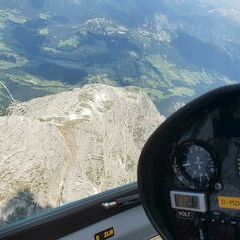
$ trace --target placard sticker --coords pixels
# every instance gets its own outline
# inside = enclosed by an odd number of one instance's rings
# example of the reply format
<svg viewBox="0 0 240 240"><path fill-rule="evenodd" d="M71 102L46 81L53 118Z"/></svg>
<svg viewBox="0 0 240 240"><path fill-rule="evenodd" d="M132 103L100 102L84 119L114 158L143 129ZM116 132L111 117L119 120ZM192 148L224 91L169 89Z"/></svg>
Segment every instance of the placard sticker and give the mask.
<svg viewBox="0 0 240 240"><path fill-rule="evenodd" d="M218 199L218 204L220 208L223 208L236 210L240 210L240 198L238 197L231 197L219 196Z"/></svg>
<svg viewBox="0 0 240 240"><path fill-rule="evenodd" d="M112 227L110 228L109 228L105 230L95 234L94 236L94 240L105 240L110 238L114 236L115 232L114 233L114 228Z"/></svg>

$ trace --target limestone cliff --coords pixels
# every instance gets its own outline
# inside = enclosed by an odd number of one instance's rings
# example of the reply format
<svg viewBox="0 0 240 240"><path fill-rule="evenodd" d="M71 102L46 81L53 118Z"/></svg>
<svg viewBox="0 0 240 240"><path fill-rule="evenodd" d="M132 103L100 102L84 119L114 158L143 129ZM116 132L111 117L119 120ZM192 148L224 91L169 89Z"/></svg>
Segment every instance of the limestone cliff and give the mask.
<svg viewBox="0 0 240 240"><path fill-rule="evenodd" d="M1 181L0 190L0 206L3 219L7 219L15 214L20 205L25 215L30 215L37 210L36 205L41 208L49 206L55 207L65 203L80 199L93 194L131 182L136 181L136 170L139 154L146 140L153 131L164 119L158 112L149 98L136 88L119 88L97 84L75 89L71 91L35 99L28 102L12 106L9 110L9 116L0 117L0 133L0 177ZM26 193L30 194L31 201L21 201L21 198L26 199ZM8 205L10 200L15 199L12 204ZM33 211L28 210L31 203Z"/></svg>

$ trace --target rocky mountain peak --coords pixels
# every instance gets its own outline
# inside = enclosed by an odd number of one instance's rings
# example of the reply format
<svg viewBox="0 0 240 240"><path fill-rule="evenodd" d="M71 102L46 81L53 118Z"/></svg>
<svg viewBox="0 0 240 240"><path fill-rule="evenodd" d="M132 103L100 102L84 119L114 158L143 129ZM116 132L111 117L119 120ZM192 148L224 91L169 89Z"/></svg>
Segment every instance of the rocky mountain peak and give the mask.
<svg viewBox="0 0 240 240"><path fill-rule="evenodd" d="M30 101L12 106L9 110L9 116L1 117L0 122L1 131L0 142L1 149L0 154L1 162L0 173L1 183L0 210L4 223L17 216L20 205L22 209L21 213L28 215L47 207L55 207L65 203L74 201L93 194L131 182L136 181L136 170L139 154L146 140L152 132L164 119L158 112L148 96L136 88L119 88L98 84L94 84L75 89L70 91L35 99Z"/></svg>

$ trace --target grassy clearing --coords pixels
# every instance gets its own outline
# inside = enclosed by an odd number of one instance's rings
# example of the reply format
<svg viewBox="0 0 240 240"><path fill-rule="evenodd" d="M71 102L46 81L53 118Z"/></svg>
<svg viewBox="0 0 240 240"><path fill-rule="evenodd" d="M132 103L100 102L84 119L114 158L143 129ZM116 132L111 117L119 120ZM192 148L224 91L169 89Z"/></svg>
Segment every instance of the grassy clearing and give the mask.
<svg viewBox="0 0 240 240"><path fill-rule="evenodd" d="M71 37L71 38L63 40L60 40L58 44L58 47L59 49L68 51L73 50L79 46L79 42L77 38L75 37Z"/></svg>
<svg viewBox="0 0 240 240"><path fill-rule="evenodd" d="M176 85L172 82L179 82L186 86L193 86L201 83L212 84L214 80L212 75L208 74L205 70L199 71L190 71L186 69L179 68L179 67L171 63L165 58L159 55L151 55L147 57L147 60L160 71L170 84L170 86Z"/></svg>
<svg viewBox="0 0 240 240"><path fill-rule="evenodd" d="M45 36L49 34L49 32L48 28L42 28L44 29L39 29L39 34L44 35L45 35Z"/></svg>
<svg viewBox="0 0 240 240"><path fill-rule="evenodd" d="M43 47L42 49L47 52L50 53L56 54L61 52L53 48L49 47Z"/></svg>
<svg viewBox="0 0 240 240"><path fill-rule="evenodd" d="M41 90L43 89L50 92L60 92L65 90L72 89L72 87L63 83L59 81L53 81L43 80L33 75L25 73L20 74L18 73L14 74L8 74L7 77L12 81L20 84L23 86L31 86L32 88Z"/></svg>
<svg viewBox="0 0 240 240"><path fill-rule="evenodd" d="M158 102L166 98L165 94L160 90L159 89L143 88L143 91L148 94L148 95L152 100L153 101Z"/></svg>
<svg viewBox="0 0 240 240"><path fill-rule="evenodd" d="M171 92L171 96L187 96L191 97L195 95L195 91L192 89L184 87L175 87L168 90Z"/></svg>
<svg viewBox="0 0 240 240"><path fill-rule="evenodd" d="M24 17L18 14L19 13L15 13L12 11L0 10L0 23L4 24L7 20L11 21L15 23L24 24L22 23L26 22L26 17Z"/></svg>

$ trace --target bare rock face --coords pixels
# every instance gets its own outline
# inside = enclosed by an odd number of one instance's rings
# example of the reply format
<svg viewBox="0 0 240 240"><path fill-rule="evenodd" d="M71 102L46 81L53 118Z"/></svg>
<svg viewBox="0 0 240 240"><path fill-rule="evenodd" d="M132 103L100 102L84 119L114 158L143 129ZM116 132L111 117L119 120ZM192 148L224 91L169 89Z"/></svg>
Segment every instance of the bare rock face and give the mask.
<svg viewBox="0 0 240 240"><path fill-rule="evenodd" d="M0 140L0 167L0 198L2 209L6 206L6 201L18 193L27 190L32 194L37 205L43 207L47 205L56 206L116 187L136 180L136 168L140 152L144 144L151 133L164 119L158 112L149 98L138 90L133 88L119 88L96 84L85 86L75 90L32 100L28 102L14 106L10 110L10 116L0 118L0 127L1 131Z"/></svg>
<svg viewBox="0 0 240 240"><path fill-rule="evenodd" d="M24 197L28 193L34 196L34 201L40 206L57 206L61 190L61 186L59 184L64 178L66 170L65 169L69 160L70 152L61 133L56 126L47 123L43 123L36 119L32 119L20 116L0 117L0 127L1 131L0 138L0 196L0 210L1 220L4 221L16 210L10 207L16 205L17 209L23 209L26 204L22 206L22 203L13 205L20 202L16 197L17 196L22 197L25 193ZM17 199L9 205L9 199L13 199L13 198Z"/></svg>

